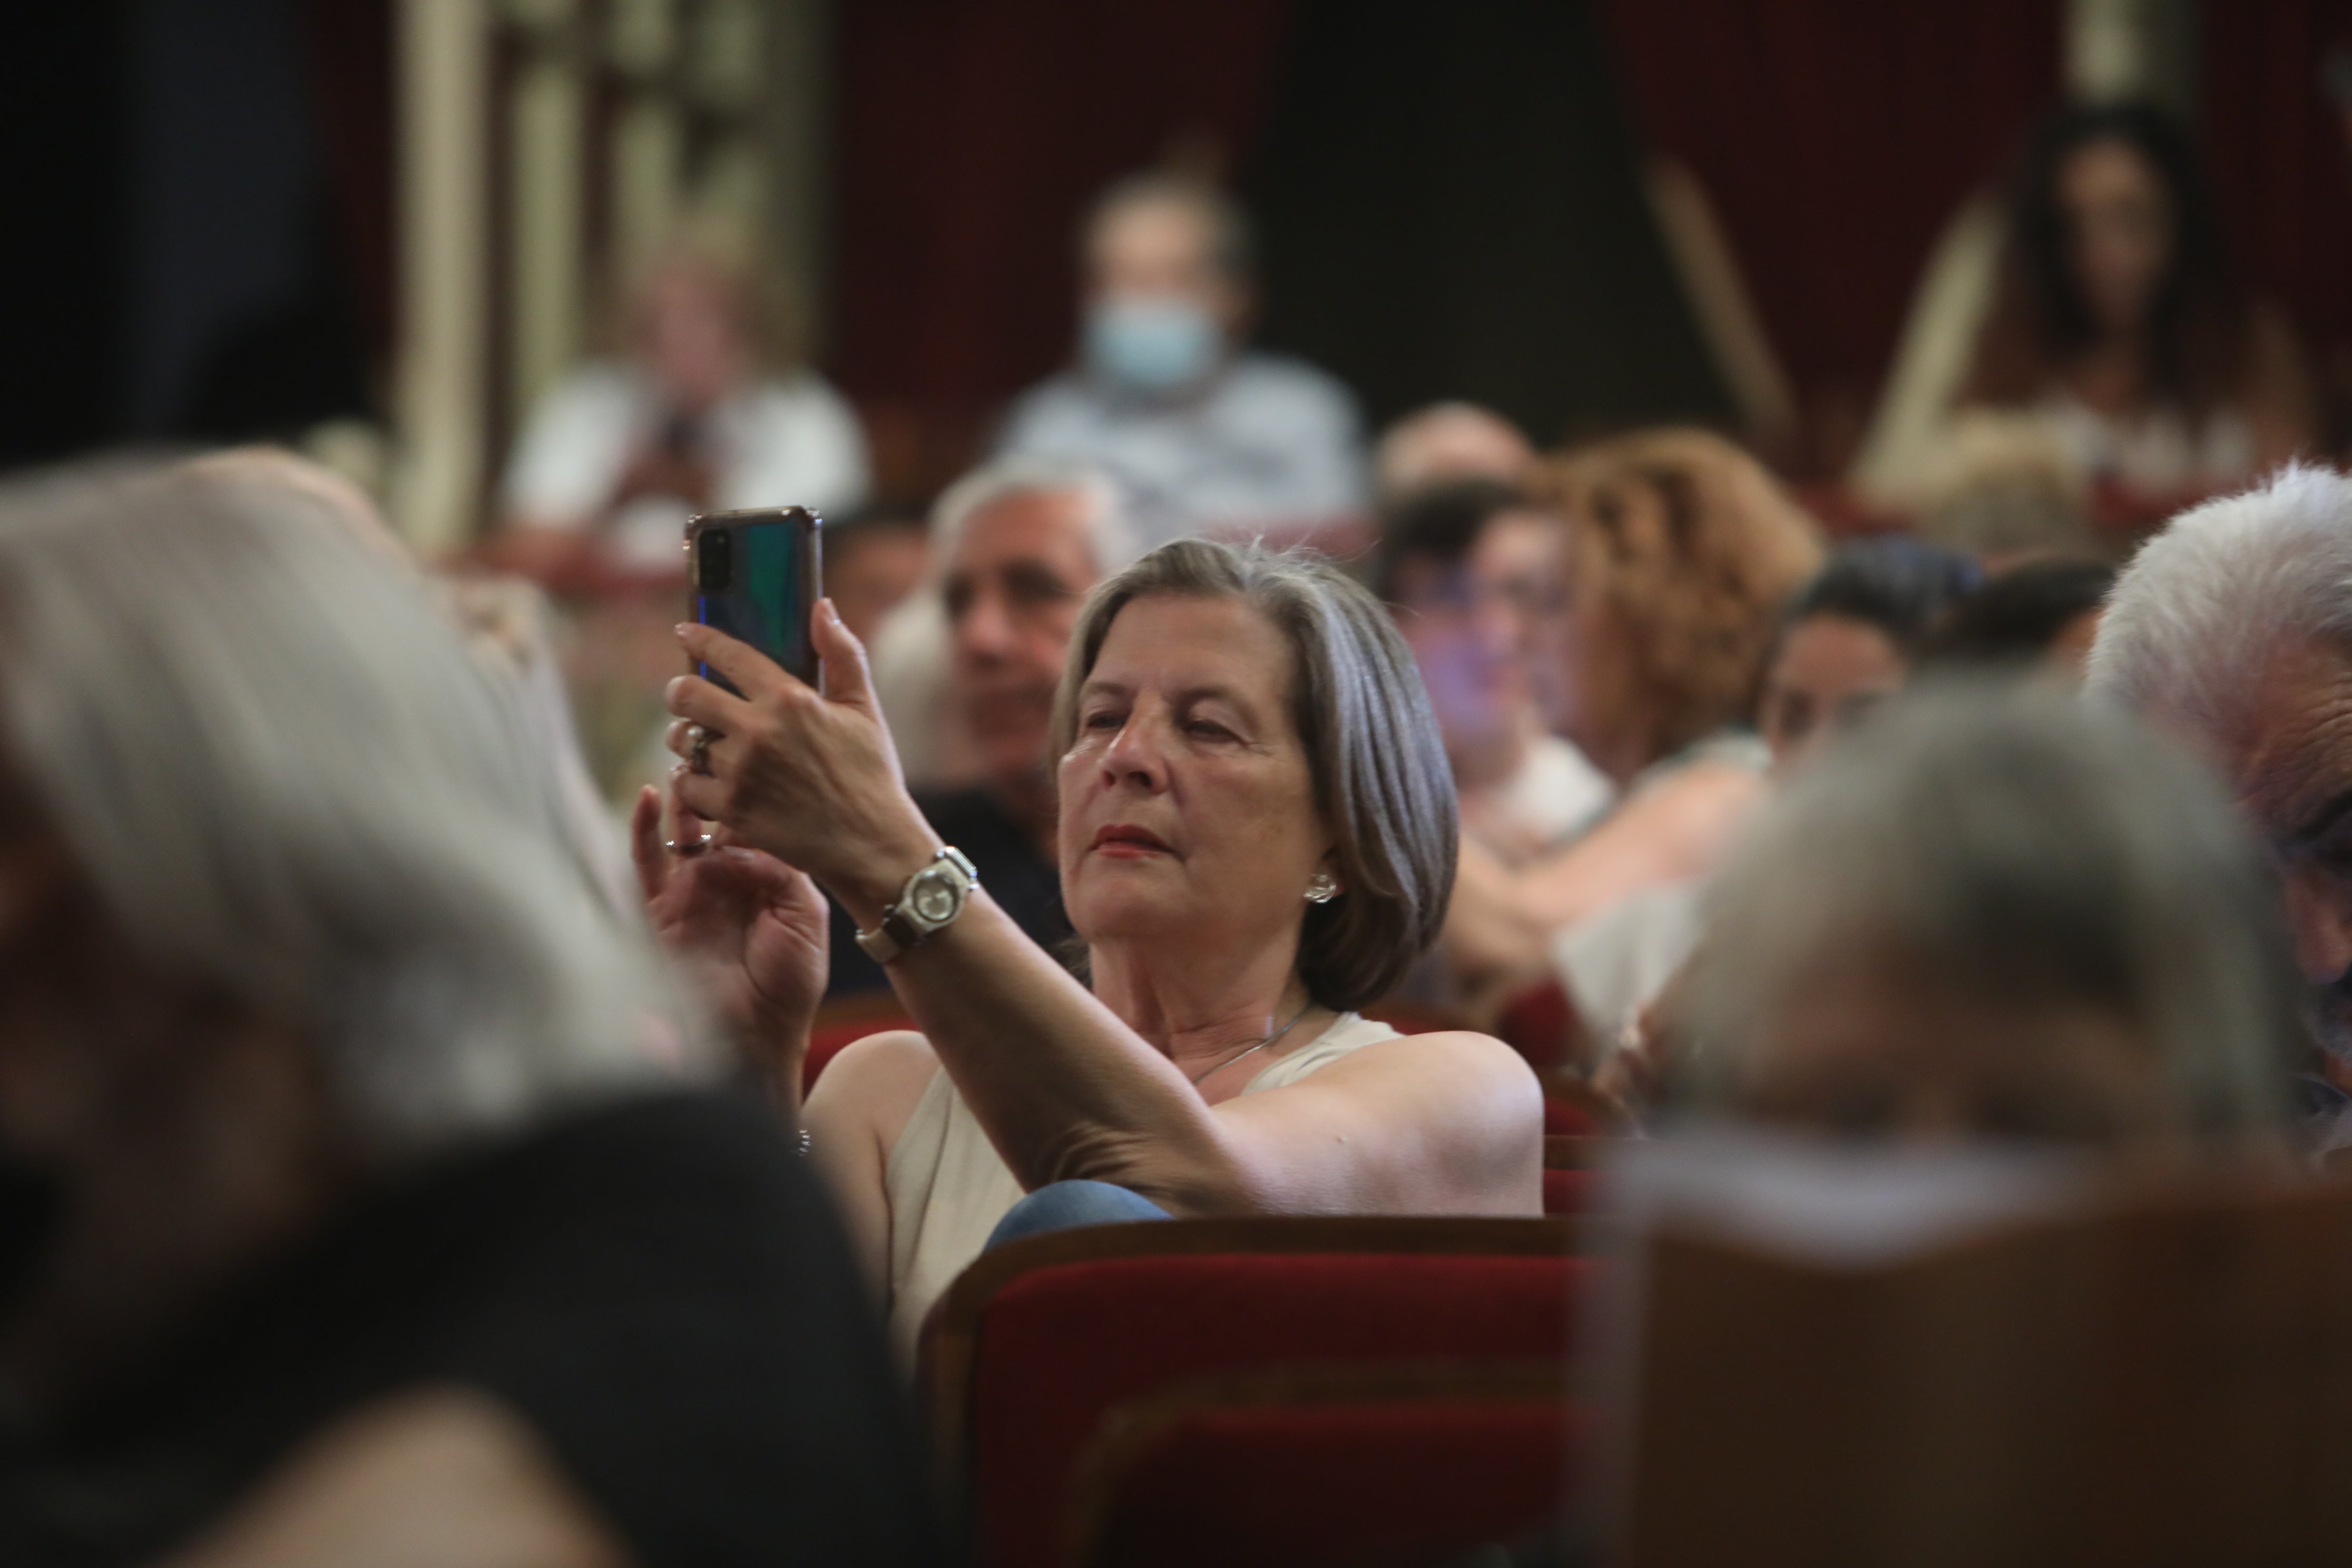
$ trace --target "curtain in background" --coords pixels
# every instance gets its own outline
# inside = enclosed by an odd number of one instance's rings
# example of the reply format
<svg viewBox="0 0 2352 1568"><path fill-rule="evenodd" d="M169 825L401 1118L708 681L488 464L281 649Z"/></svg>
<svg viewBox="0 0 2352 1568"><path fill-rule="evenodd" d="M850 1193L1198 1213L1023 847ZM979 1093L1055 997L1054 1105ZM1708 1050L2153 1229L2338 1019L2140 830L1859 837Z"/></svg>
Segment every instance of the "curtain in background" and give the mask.
<svg viewBox="0 0 2352 1568"><path fill-rule="evenodd" d="M1290 15L1286 4L1250 0L859 0L837 6L836 213L829 277L833 372L867 415L884 489L917 495L952 477L1008 396L1062 364L1075 342L1076 228L1090 198L1110 182L1180 151L1234 161L1252 144Z"/></svg>
<svg viewBox="0 0 2352 1568"><path fill-rule="evenodd" d="M1072 229L1090 194L1188 138L1220 144L1246 187L1274 197L1258 153L1267 130L1304 111L1277 97L1276 82L1312 84L1284 55L1307 7L1280 0L862 0L840 7L832 367L877 419L881 457L918 491L948 477L1004 399L1066 358L1074 326ZM1599 0L1599 22L1634 137L1688 165L1706 188L1813 429L1812 468L1834 472L1868 412L1929 248L1962 199L2001 176L2026 126L2062 94L2061 0L1985 0L1914 5L1874 0ZM2337 361L2339 385L2352 389L2352 163L2317 81L2321 56L2352 33L2352 0L2265 0L2200 7L2204 134L2254 278ZM1335 47L1406 51L1415 37L1435 39L1420 76L1516 82L1537 73L1526 59L1465 60L1458 50L1499 0L1408 9L1377 1L1311 13L1360 18ZM1511 161L1512 112L1494 104L1449 150L1461 179L1399 222L1459 223L1467 192ZM1269 327L1309 347L1306 283L1283 275ZM1440 135L1403 86L1384 106L1423 132L1400 156L1432 159ZM1611 90L1566 71L1549 79L1561 97ZM1277 237L1299 216L1277 209L1260 216ZM1402 342L1398 354L1435 363L1427 342ZM1372 385L1376 407L1400 396Z"/></svg>
<svg viewBox="0 0 2352 1568"><path fill-rule="evenodd" d="M2216 175L2219 200L2255 288L2294 317L2321 369L2329 395L2332 446L2340 453L2352 429L2352 161L2345 126L2321 83L2322 62L2331 49L2352 50L2352 0L2264 0L2260 4L2207 4L2200 15L2204 138Z"/></svg>
<svg viewBox="0 0 2352 1568"><path fill-rule="evenodd" d="M1267 342L1296 351L1351 384L1375 425L1437 398L1463 397L1497 408L1545 443L1659 420L1728 423L1731 409L1645 201L1635 147L1589 5L1560 0L1465 0L1437 7L1414 0L1318 0L1305 10L1268 129L1253 200L1264 233Z"/></svg>
<svg viewBox="0 0 2352 1568"><path fill-rule="evenodd" d="M2026 127L2060 95L2059 0L1968 0L1964 3L1889 4L1885 0L1607 0L1604 16L1636 129L1652 147L1690 167L1713 202L1812 430L1812 462L1823 472L1841 468L1885 371L1922 266L1943 226L1968 195L2000 176Z"/></svg>

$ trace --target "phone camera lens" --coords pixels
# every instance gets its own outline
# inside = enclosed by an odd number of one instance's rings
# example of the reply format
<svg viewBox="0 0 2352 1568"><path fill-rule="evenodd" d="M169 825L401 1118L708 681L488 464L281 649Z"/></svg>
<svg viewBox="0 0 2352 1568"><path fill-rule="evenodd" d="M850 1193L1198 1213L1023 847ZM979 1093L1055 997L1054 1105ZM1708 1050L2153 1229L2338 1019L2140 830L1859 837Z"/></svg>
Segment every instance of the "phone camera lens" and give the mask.
<svg viewBox="0 0 2352 1568"><path fill-rule="evenodd" d="M696 581L698 588L704 593L725 592L731 580L731 535L727 530L712 529L698 533L696 561Z"/></svg>

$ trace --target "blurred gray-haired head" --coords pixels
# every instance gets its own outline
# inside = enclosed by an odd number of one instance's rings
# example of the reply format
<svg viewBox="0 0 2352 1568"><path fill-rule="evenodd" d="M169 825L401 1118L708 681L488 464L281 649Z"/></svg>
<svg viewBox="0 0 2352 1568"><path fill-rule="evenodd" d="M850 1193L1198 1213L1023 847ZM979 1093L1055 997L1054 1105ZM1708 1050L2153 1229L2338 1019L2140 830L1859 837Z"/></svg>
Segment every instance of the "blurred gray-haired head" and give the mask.
<svg viewBox="0 0 2352 1568"><path fill-rule="evenodd" d="M1692 1042L1680 1090L1701 1106L1739 1099L1777 1019L1843 955L1896 962L1931 994L2018 1007L2086 1008L2124 1022L2157 1058L2171 1126L2213 1136L2280 1125L2299 1058L2301 994L2279 928L2275 889L2230 802L2205 768L2125 711L2045 689L1931 685L1901 699L1831 750L1767 807L1712 890L1706 942L1678 998L1676 1021Z"/></svg>
<svg viewBox="0 0 2352 1568"><path fill-rule="evenodd" d="M929 525L934 575L943 574L971 519L1012 497L1077 494L1087 500L1083 518L1096 572L1106 576L1133 562L1139 550L1127 519L1116 484L1099 469L1074 462L1026 457L996 459L962 476L942 492L932 510Z"/></svg>
<svg viewBox="0 0 2352 1568"><path fill-rule="evenodd" d="M2141 548L2110 594L2087 664L2087 688L2186 726L2226 752L2260 699L2265 666L2277 652L2298 644L2320 643L2352 657L2352 479L2323 466L2290 465L2260 488L2199 506L2179 515Z"/></svg>
<svg viewBox="0 0 2352 1568"><path fill-rule="evenodd" d="M180 472L69 486L0 507L0 738L8 768L33 795L139 955L163 971L205 984L317 1042L334 1099L361 1146L394 1158L517 1122L656 1075L643 1037L664 995L652 953L596 897L569 846L553 775L419 574L368 547L316 497L243 475Z"/></svg>

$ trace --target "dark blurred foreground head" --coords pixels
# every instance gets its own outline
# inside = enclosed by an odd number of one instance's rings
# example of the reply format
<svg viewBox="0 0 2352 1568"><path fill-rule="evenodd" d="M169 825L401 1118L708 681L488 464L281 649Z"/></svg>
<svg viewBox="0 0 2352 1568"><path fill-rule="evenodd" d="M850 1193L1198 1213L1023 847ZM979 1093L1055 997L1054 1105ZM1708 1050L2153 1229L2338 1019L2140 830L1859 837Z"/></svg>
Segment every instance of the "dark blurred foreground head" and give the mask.
<svg viewBox="0 0 2352 1568"><path fill-rule="evenodd" d="M58 486L0 511L0 1562L344 1561L358 1543L450 1562L495 1541L523 1541L551 1563L750 1562L797 1530L827 1560L918 1561L927 1516L895 1425L887 1367L820 1198L760 1112L684 1089L647 1052L662 995L651 957L599 899L567 846L551 772L419 576L338 519L329 502L263 474L221 468ZM792 1451L822 1428L823 1454Z"/></svg>
<svg viewBox="0 0 2352 1568"><path fill-rule="evenodd" d="M1688 1038L1682 1090L1696 1107L1853 1135L1997 1137L2092 1142L2257 1137L2283 1125L2299 1037L2294 990L2276 929L2274 897L2254 847L2202 768L2125 714L2040 688L1987 691L1950 686L1907 695L1801 773L1769 809L1717 889L1706 941L1675 1006Z"/></svg>

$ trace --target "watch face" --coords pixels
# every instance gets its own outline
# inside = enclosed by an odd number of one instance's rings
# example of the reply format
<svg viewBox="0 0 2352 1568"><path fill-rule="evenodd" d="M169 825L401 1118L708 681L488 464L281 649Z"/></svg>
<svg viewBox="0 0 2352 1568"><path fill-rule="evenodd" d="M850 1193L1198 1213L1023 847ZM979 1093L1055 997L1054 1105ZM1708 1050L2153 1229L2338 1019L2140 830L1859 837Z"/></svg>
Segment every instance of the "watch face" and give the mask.
<svg viewBox="0 0 2352 1568"><path fill-rule="evenodd" d="M960 904L959 890L953 879L933 869L918 878L909 901L914 913L926 923L936 925L949 921L957 913Z"/></svg>

